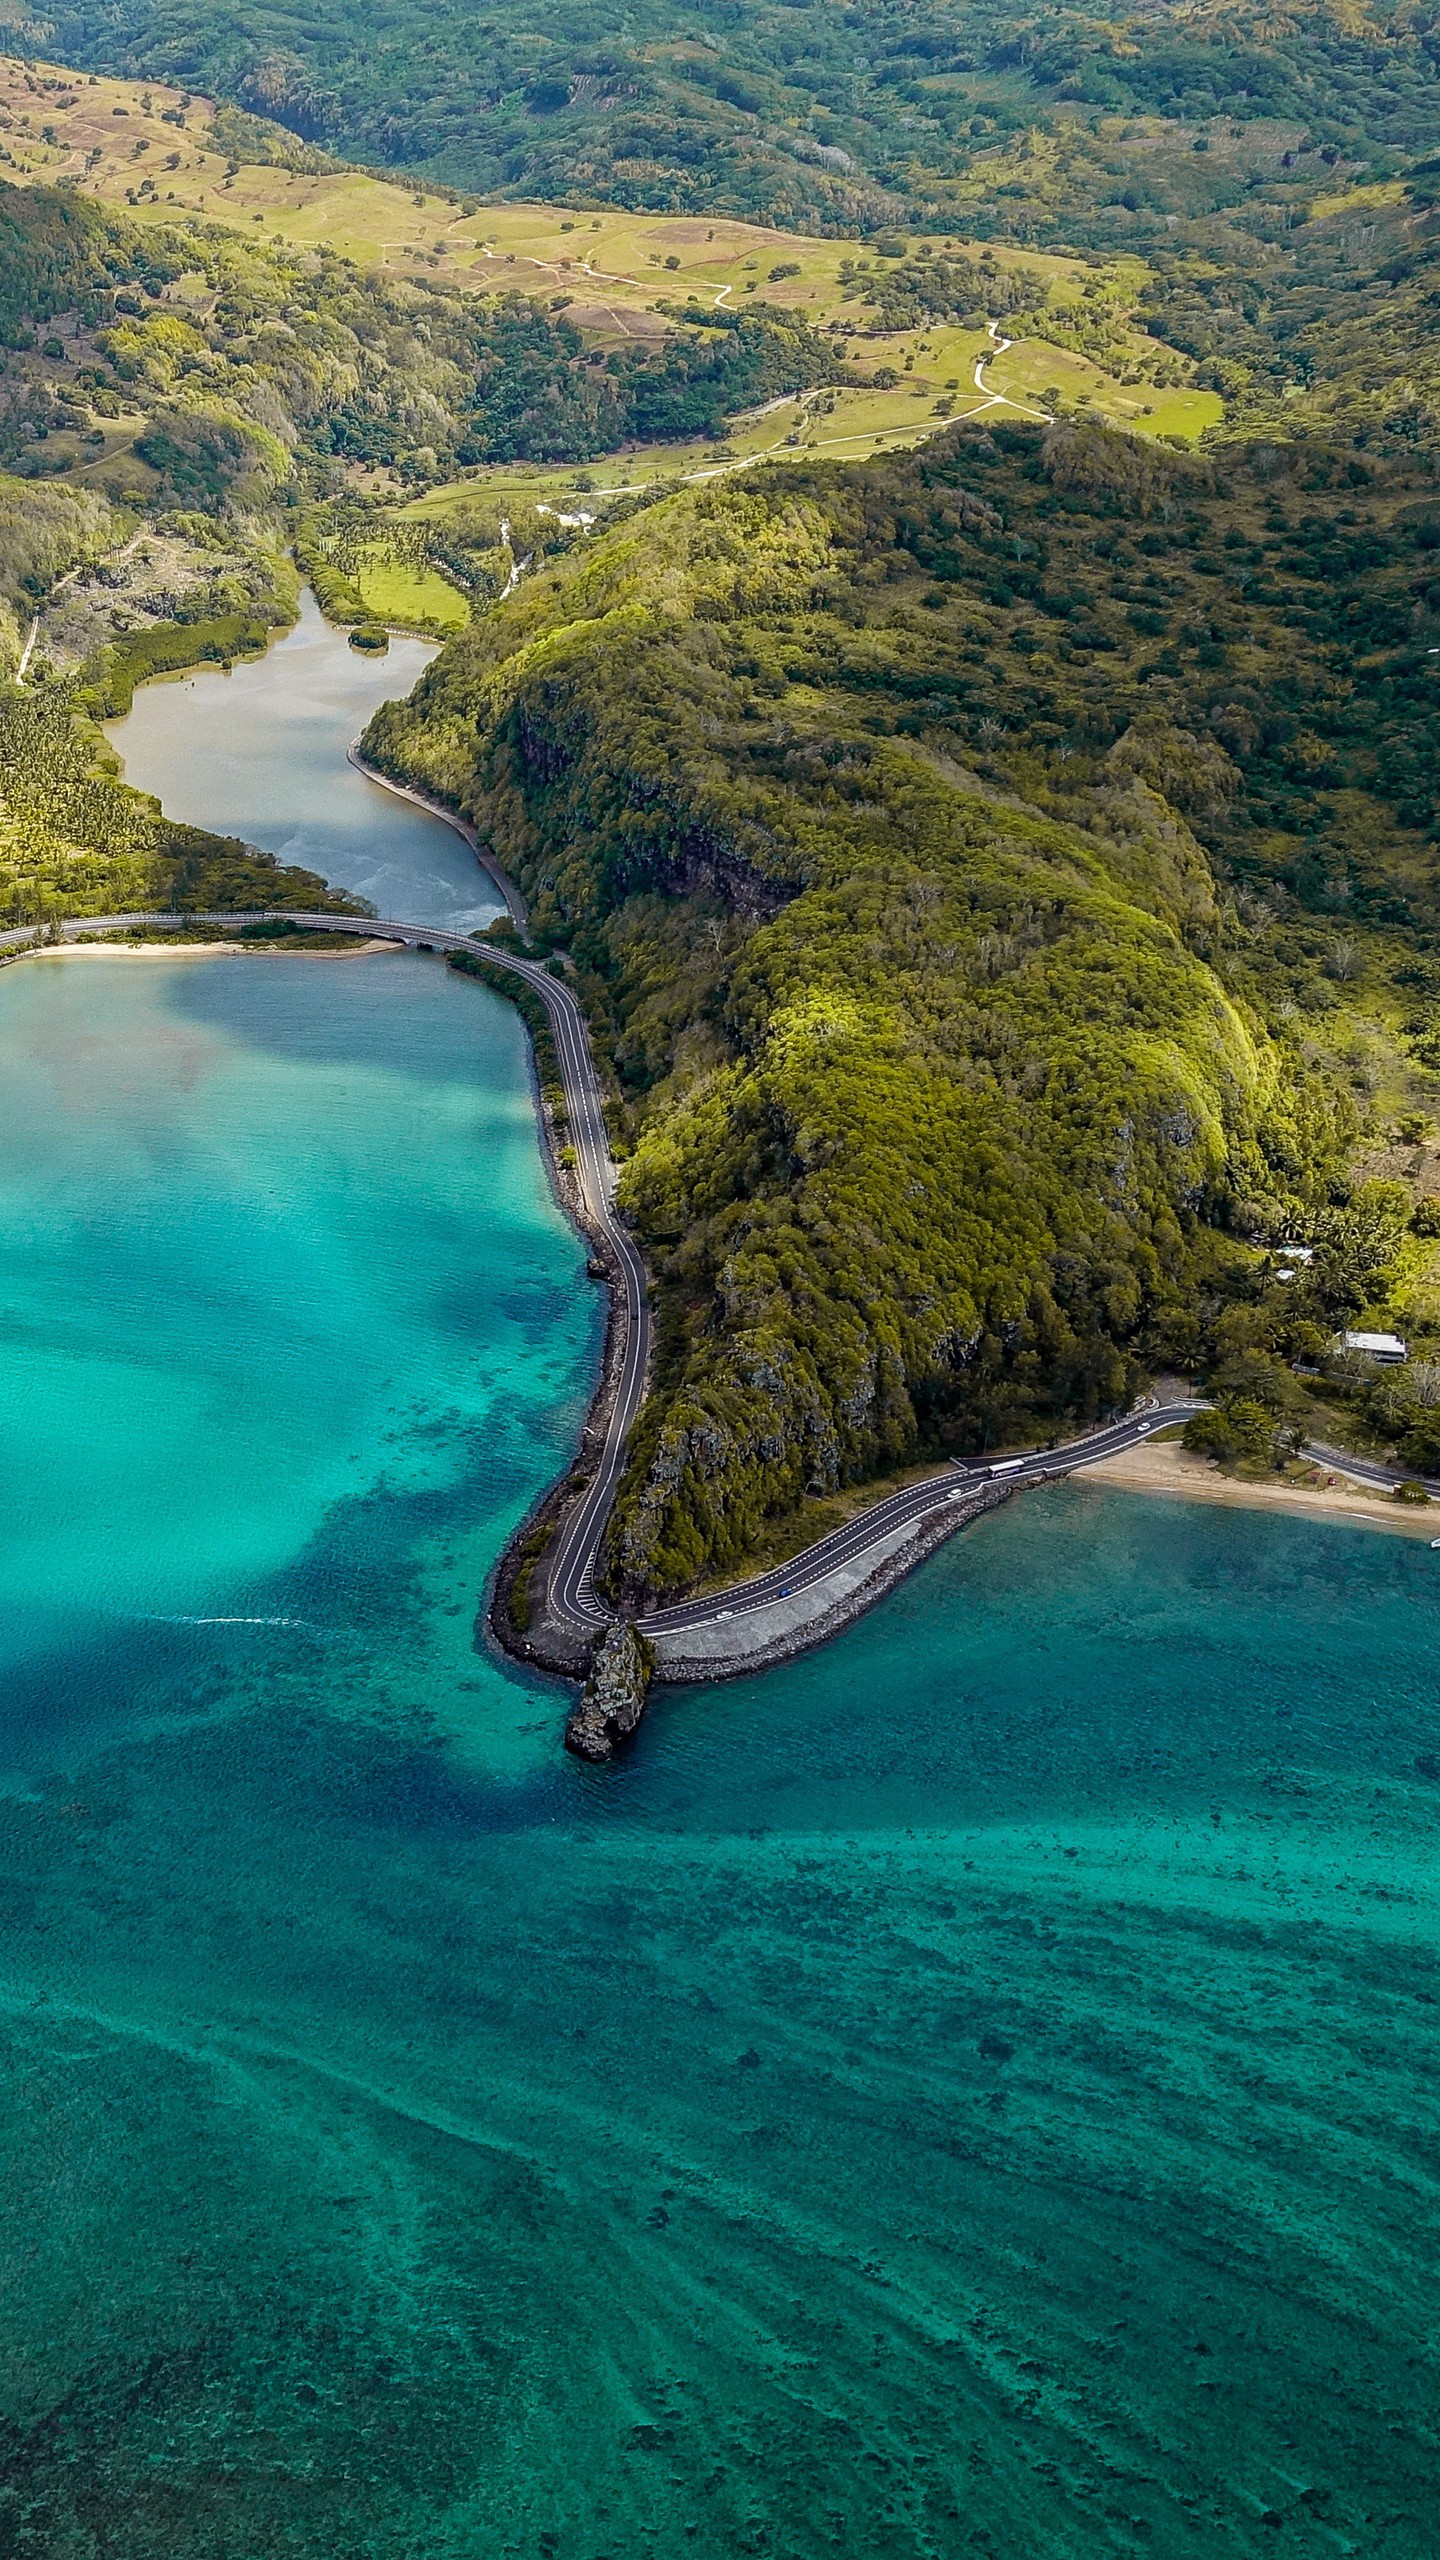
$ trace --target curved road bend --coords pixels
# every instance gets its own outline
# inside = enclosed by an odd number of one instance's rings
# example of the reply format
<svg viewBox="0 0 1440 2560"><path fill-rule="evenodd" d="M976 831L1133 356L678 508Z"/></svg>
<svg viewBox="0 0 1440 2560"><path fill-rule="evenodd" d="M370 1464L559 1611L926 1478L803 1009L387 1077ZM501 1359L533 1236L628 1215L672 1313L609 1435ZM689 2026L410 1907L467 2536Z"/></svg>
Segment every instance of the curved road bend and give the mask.
<svg viewBox="0 0 1440 2560"><path fill-rule="evenodd" d="M1032 1452L1018 1463L1002 1464L998 1476L991 1462L972 1467L956 1464L885 1499L783 1565L731 1589L648 1615L638 1622L647 1635L693 1628L748 1614L779 1598L798 1595L842 1564L853 1560L898 1528L916 1524L970 1498L993 1483L1013 1485L1043 1481L1113 1456L1201 1408L1187 1402L1147 1409L1055 1449Z"/></svg>
<svg viewBox="0 0 1440 2560"><path fill-rule="evenodd" d="M254 911L178 918L173 914L138 913L67 921L60 929L65 940L142 925L288 921L313 931L348 931L420 948L471 953L523 979L544 1004L556 1043L586 1216L614 1259L624 1313L616 1396L593 1475L564 1523L550 1574L550 1605L584 1637L592 1636L613 1615L594 1591L593 1572L633 1424L643 1399L650 1335L647 1275L636 1245L614 1211L614 1173L584 1015L572 991L546 970L477 937L419 924L336 914ZM1056 1448L977 1467L951 1466L877 1503L782 1566L717 1594L650 1613L638 1622L647 1634L695 1628L749 1613L780 1597L796 1596L894 1533L971 1497L992 1483L1021 1484L1053 1479L1126 1450L1202 1408L1197 1400L1150 1407ZM1306 1456L1378 1488L1391 1491L1402 1479L1399 1471L1319 1446L1306 1446ZM34 926L0 932L0 953L34 944Z"/></svg>
<svg viewBox="0 0 1440 2560"><path fill-rule="evenodd" d="M1314 1463L1375 1489L1391 1492L1403 1482L1421 1482L1432 1498L1440 1498L1440 1479L1416 1476L1412 1470L1408 1472L1388 1467L1381 1462L1356 1457L1327 1445L1306 1443L1302 1448L1302 1454Z"/></svg>
<svg viewBox="0 0 1440 2560"><path fill-rule="evenodd" d="M1022 1461L965 1467L957 1463L943 1475L930 1477L874 1506L784 1565L732 1589L649 1615L638 1622L647 1634L694 1628L747 1614L778 1598L799 1594L837 1566L855 1559L896 1528L911 1525L996 1483L1019 1485L1055 1479L1120 1453L1206 1408L1202 1399L1146 1408L1073 1442L1027 1455ZM1381 1491L1392 1492L1405 1478L1402 1471L1317 1444L1304 1444L1303 1454L1312 1461ZM1440 1499L1440 1479L1423 1479L1431 1495Z"/></svg>

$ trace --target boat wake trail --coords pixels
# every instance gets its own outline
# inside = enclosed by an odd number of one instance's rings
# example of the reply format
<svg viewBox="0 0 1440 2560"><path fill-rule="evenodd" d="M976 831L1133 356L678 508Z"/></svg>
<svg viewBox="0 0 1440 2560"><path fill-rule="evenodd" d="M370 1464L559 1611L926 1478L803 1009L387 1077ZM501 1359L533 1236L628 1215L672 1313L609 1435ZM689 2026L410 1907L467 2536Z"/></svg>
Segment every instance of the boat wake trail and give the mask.
<svg viewBox="0 0 1440 2560"><path fill-rule="evenodd" d="M135 1622L166 1625L203 1627L222 1626L243 1626L288 1629L324 1636L331 1632L310 1622L283 1616L218 1615L137 1613Z"/></svg>

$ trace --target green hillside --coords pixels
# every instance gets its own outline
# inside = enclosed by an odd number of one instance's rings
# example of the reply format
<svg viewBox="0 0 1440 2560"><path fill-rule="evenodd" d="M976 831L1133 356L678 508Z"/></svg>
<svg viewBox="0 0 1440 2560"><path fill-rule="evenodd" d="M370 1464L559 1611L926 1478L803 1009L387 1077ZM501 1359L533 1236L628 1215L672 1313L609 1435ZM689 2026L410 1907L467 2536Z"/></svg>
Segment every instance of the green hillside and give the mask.
<svg viewBox="0 0 1440 2560"><path fill-rule="evenodd" d="M11 275L0 319L0 637L12 664L32 626L30 685L7 700L6 896L15 917L142 894L259 893L238 849L180 849L97 768L88 720L155 668L262 646L307 576L335 620L394 614L457 631L414 701L379 717L371 751L470 811L526 885L541 943L570 955L610 1071L625 1193L660 1291L659 1366L612 1534L616 1586L667 1589L730 1567L838 1487L1113 1408L1157 1365L1315 1352L1346 1313L1395 1313L1440 1352L1440 1302L1386 1151L1386 1130L1428 1127L1440 1041L1437 194L1424 150L1433 68L1410 22L1208 16L1131 26L752 10L713 37L630 20L623 61L565 70L576 29L497 15L455 70L456 25L395 19L382 54L323 17L273 57L259 19L73 27L99 60L215 85L307 137L206 108L184 144L187 91L104 102L67 75L13 75L5 128L28 190L0 188ZM394 187L326 178L320 140L518 192L760 213L852 242L643 234L586 262L573 219L512 208L506 236L413 188L414 237L383 247ZM743 466L726 421L799 395L762 468L570 506L539 476L610 456ZM922 448L855 466L783 458L863 382ZM1264 1248L1298 1224L1329 1241L1303 1287L1274 1285ZM1211 423L1196 454L1167 445L1166 398ZM367 258L353 265L321 236L329 188ZM227 192L245 165L269 188L249 211ZM53 91L69 121L34 132Z"/></svg>
<svg viewBox="0 0 1440 2560"><path fill-rule="evenodd" d="M578 556L556 563L444 653L412 701L378 715L369 750L468 809L527 887L539 933L573 952L615 1081L625 1198L662 1284L661 1367L619 1508L611 1563L627 1587L667 1587L732 1564L808 1493L1113 1406L1148 1364L1202 1357L1228 1304L1254 1293L1255 1243L1345 1192L1340 1162L1378 1079L1406 1080L1404 968L1440 929L1435 862L1435 680L1421 632L1440 526L1428 474L1264 447L1197 466L1097 431L963 430L926 455L861 470L813 467L663 500ZM1361 982L1373 1052L1357 1074Z"/></svg>
<svg viewBox="0 0 1440 2560"><path fill-rule="evenodd" d="M118 498L218 509L232 501L264 505L306 463L323 488L327 462L383 468L421 486L464 464L516 458L586 460L627 442L715 434L732 411L845 376L845 357L798 315L755 304L738 313L675 313L668 333L590 362L581 336L560 311L515 291L484 295L359 270L331 252L298 251L279 239L248 241L213 223L153 229L52 190L0 185L0 246L7 254L0 294L0 464L39 477L75 474Z"/></svg>
<svg viewBox="0 0 1440 2560"><path fill-rule="evenodd" d="M984 0L862 1L839 10L746 0L678 15L658 0L620 8L496 0L481 18L447 0L433 8L397 0L380 28L341 0L298 14L261 0L177 7L174 0L57 0L37 34L49 52L92 69L171 80L227 98L315 144L376 164L405 166L469 189L661 209L755 215L807 228L875 224L941 200L1012 135L1038 125L1068 132L1108 115L1299 125L1321 147L1373 155L1425 151L1436 133L1437 67L1425 16L1390 0L1370 9L1306 4L1283 13L1214 4L1109 17L1058 5L1019 19Z"/></svg>
<svg viewBox="0 0 1440 2560"><path fill-rule="evenodd" d="M151 814L93 769L95 739L72 716L124 710L135 682L162 670L260 649L296 612L295 551L339 620L377 613L452 630L509 575L499 509L482 504L441 528L395 527L356 477L417 489L487 456L585 459L635 434L713 433L730 408L836 377L844 363L800 318L755 309L635 347L597 369L564 317L517 293L483 296L403 281L212 225L153 229L59 191L0 185L0 658L12 670L34 623L30 693L12 703L0 749L0 916L7 924L168 898L178 874ZM226 903L282 894L229 849L187 876L185 904ZM530 557L566 538L558 523L513 505L506 520ZM284 893L313 904L319 884L297 872Z"/></svg>

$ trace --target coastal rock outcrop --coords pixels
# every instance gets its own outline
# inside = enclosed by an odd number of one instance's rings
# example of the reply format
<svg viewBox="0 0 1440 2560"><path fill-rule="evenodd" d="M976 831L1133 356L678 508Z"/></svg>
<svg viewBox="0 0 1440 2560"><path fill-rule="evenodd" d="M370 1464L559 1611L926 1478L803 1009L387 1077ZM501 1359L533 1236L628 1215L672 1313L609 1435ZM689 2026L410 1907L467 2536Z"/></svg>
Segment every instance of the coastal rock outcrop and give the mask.
<svg viewBox="0 0 1440 2560"><path fill-rule="evenodd" d="M581 1699L566 1727L565 1747L577 1756L592 1762L604 1762L635 1732L643 1713L654 1664L650 1648L634 1626L621 1620L608 1627L597 1641Z"/></svg>

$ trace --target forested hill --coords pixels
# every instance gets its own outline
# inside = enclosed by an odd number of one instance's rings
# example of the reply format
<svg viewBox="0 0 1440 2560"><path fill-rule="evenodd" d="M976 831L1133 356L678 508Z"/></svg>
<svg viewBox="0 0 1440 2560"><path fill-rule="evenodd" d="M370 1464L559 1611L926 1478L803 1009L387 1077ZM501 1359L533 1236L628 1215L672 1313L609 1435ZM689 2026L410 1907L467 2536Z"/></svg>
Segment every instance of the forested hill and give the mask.
<svg viewBox="0 0 1440 2560"><path fill-rule="evenodd" d="M73 63L176 81L221 96L349 157L425 171L465 188L659 209L757 214L801 228L870 226L943 201L972 174L1010 180L993 162L1009 136L1037 127L1073 134L1107 114L1296 125L1298 139L1363 158L1424 152L1437 132L1436 51L1430 15L1399 0L1301 0L1283 11L1230 0L1112 14L1056 4L1017 14L986 0L861 0L840 8L798 0L707 0L681 18L665 1L494 0L482 16L455 0L393 0L380 23L347 0L326 0L302 13L257 0L52 0L33 40ZM1140 166L1128 172L1145 193L1153 174Z"/></svg>
<svg viewBox="0 0 1440 2560"><path fill-rule="evenodd" d="M1418 21L1310 11L1279 22L1201 6L1119 27L1052 11L1022 28L961 10L736 8L714 27L638 13L622 31L506 1L482 24L398 5L376 38L339 8L279 27L254 0L178 14L57 18L71 53L207 81L312 139L212 120L181 90L110 104L54 70L12 81L0 148L33 184L0 209L0 654L37 643L0 726L0 900L17 919L118 902L111 889L240 894L245 848L179 847L98 768L85 722L147 671L262 645L306 576L352 626L408 593L469 627L370 738L377 757L470 811L526 885L541 942L570 956L610 1069L625 1192L660 1290L659 1367L612 1530L616 1589L667 1589L728 1566L830 1489L1114 1408L1148 1370L1245 1349L1313 1358L1346 1315L1391 1321L1406 1198L1357 1175L1416 1117L1440 1063L1438 170L1427 162L1436 69ZM868 235L850 247L751 240L702 288L705 224L614 253L655 270L650 301L557 225L520 264L461 206L389 267L336 256L315 138L518 190L748 212ZM772 462L700 487L604 494L555 472L636 439L712 438L739 409L815 389L785 441L823 435L862 349L906 346L864 386L898 401L876 432L934 441L879 463ZM1268 1286L1265 1247L1295 1231L1325 1240L1301 1287ZM281 154L283 183L240 213L230 147ZM1157 440L1167 390L1215 418L1199 454ZM366 223L388 224L397 190L358 179ZM1121 396L1136 434L1107 433L1085 402ZM484 279L550 275L546 298L474 289ZM76 201L102 161L127 210ZM520 455L552 474L513 495L502 470ZM1418 1319L1440 1375L1440 1287Z"/></svg>
<svg viewBox="0 0 1440 2560"><path fill-rule="evenodd" d="M595 356L561 311L513 291L484 295L357 269L343 259L208 225L147 227L62 191L0 184L0 466L53 478L82 466L114 496L218 506L233 497L262 502L306 463L323 478L326 460L386 466L421 485L461 466L522 455L539 461L592 459L629 441L716 434L736 410L847 375L846 359L798 314L755 303L736 313L675 309L667 335ZM147 423L120 440L118 473L103 421L137 407Z"/></svg>
<svg viewBox="0 0 1440 2560"><path fill-rule="evenodd" d="M1435 804L1440 507L1423 465L1262 447L1197 463L1090 430L963 429L923 456L850 471L813 465L665 500L532 583L443 654L411 702L378 716L369 751L468 809L527 887L538 929L578 960L630 1150L622 1187L662 1286L661 1364L614 1526L613 1572L628 1589L669 1587L736 1561L811 1489L865 1478L930 1450L979 1448L1122 1400L1141 1368L1212 1352L1232 1306L1260 1292L1258 1245L1322 1214L1345 1228L1343 1156L1376 1079L1402 1077L1440 983ZM1334 1253L1326 1318L1378 1289L1376 1226L1359 1193L1349 1244ZM1271 1322L1270 1341L1313 1346L1316 1309L1293 1299ZM1362 981L1376 1050L1361 1057L1351 1006Z"/></svg>

